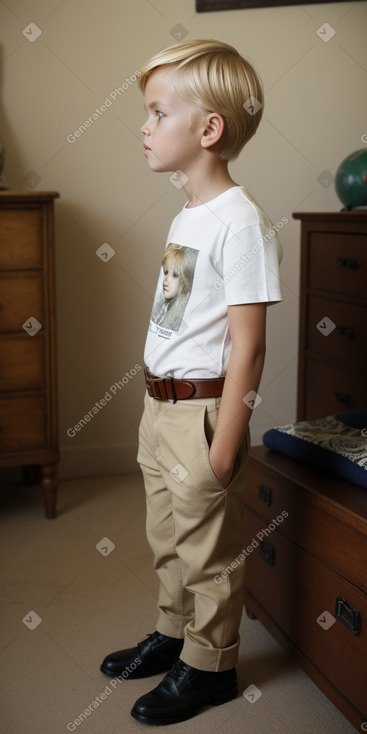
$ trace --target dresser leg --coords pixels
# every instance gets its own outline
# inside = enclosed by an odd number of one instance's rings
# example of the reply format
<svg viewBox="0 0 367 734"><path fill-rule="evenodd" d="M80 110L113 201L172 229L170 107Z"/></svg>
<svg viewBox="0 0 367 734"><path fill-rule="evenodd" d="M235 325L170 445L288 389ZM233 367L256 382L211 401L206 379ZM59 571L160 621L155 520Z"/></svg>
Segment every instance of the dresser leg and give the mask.
<svg viewBox="0 0 367 734"><path fill-rule="evenodd" d="M42 478L41 483L45 507L45 514L46 518L53 518L56 514L56 505L58 484L57 475L57 463L52 463L50 464L43 464L41 467L41 474Z"/></svg>

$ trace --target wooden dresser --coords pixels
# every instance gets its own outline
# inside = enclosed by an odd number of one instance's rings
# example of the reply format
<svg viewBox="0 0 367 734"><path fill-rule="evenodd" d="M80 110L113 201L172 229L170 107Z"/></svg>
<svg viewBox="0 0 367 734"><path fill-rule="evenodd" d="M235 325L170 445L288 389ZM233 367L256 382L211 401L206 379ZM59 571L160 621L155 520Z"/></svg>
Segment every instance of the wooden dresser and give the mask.
<svg viewBox="0 0 367 734"><path fill-rule="evenodd" d="M1 191L0 196L0 466L22 466L28 476L35 473L32 468L41 467L41 482L44 498L46 517L54 517L56 509L58 447L57 418L56 347L54 262L54 199L60 195L55 192L18 192Z"/></svg>
<svg viewBox="0 0 367 734"><path fill-rule="evenodd" d="M251 448L249 476L245 499L245 548L251 549L246 559L245 602L247 613L259 619L277 640L290 651L312 679L359 731L367 728L367 490L361 488L262 446ZM298 420L309 420L354 408L367 411L367 359L366 355L367 289L367 213L339 213L335 214L296 214L302 222L301 249L301 287L298 388Z"/></svg>
<svg viewBox="0 0 367 734"><path fill-rule="evenodd" d="M301 265L297 420L310 420L354 408L367 409L367 212L343 212L339 213L295 213L294 217L301 220Z"/></svg>

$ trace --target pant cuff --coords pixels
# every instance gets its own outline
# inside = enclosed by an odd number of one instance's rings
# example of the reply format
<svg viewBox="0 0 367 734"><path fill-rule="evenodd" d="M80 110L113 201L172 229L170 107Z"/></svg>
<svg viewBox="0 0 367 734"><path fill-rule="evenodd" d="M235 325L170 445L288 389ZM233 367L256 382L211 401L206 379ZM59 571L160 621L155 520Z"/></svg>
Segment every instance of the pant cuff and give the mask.
<svg viewBox="0 0 367 734"><path fill-rule="evenodd" d="M185 637L184 647L179 657L187 664L200 670L212 672L220 672L231 669L236 666L238 662L239 640L232 646L223 649L205 647L194 642L187 637Z"/></svg>

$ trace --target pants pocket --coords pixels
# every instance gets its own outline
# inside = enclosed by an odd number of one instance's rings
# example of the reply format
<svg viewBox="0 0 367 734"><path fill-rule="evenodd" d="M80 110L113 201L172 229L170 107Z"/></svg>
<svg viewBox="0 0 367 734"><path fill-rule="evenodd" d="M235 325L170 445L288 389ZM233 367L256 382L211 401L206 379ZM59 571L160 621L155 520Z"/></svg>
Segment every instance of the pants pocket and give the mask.
<svg viewBox="0 0 367 734"><path fill-rule="evenodd" d="M209 457L209 452L213 437L217 422L219 408L219 404L213 409L206 408L204 415L203 432L207 445L207 461L211 472L221 488L226 492L247 463L249 444L249 435L247 431L238 450L235 460L232 475L229 483L226 488L222 486L211 468Z"/></svg>
<svg viewBox="0 0 367 734"><path fill-rule="evenodd" d="M229 488L241 470L244 453L242 444L236 458L233 474L230 484L224 488L214 473L209 460L209 452L217 422L220 400L213 398L206 405L202 403L198 404L193 401L175 405L164 403L160 403L159 417L155 423L157 444L157 460L162 469L170 475L167 479L172 490L181 496L187 492L193 496L227 492Z"/></svg>

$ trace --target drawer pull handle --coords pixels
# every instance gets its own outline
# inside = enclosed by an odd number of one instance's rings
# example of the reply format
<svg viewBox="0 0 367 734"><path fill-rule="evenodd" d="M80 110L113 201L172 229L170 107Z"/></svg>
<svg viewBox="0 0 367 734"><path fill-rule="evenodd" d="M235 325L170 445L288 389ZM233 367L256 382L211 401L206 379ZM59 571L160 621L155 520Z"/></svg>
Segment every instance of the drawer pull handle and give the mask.
<svg viewBox="0 0 367 734"><path fill-rule="evenodd" d="M274 566L275 560L275 547L270 543L266 541L262 540L260 543L259 554L270 566Z"/></svg>
<svg viewBox="0 0 367 734"><path fill-rule="evenodd" d="M336 600L335 613L335 617L347 627L354 635L359 635L362 624L362 615L345 597L337 597Z"/></svg>
<svg viewBox="0 0 367 734"><path fill-rule="evenodd" d="M346 326L337 326L336 329L341 335L344 335L355 338L357 334L356 330L354 328Z"/></svg>
<svg viewBox="0 0 367 734"><path fill-rule="evenodd" d="M342 267L357 268L362 264L360 263L359 263L357 259L347 258L338 258L337 260L338 264Z"/></svg>
<svg viewBox="0 0 367 734"><path fill-rule="evenodd" d="M352 402L352 396L348 394L341 392L335 392L334 394L333 392L333 397L340 402L347 404L351 404Z"/></svg>
<svg viewBox="0 0 367 734"><path fill-rule="evenodd" d="M270 507L272 503L272 489L263 484L260 484L259 487L258 494L259 498L263 503L265 506Z"/></svg>

